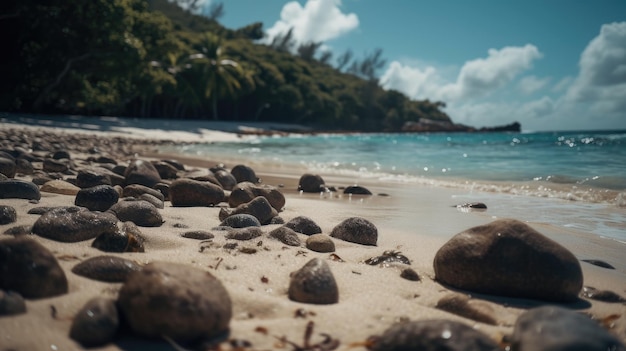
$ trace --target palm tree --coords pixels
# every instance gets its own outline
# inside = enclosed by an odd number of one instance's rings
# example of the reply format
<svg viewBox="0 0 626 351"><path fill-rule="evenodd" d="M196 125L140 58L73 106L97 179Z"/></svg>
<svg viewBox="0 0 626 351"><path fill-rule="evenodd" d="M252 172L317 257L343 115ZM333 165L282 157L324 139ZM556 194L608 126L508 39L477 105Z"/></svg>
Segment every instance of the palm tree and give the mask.
<svg viewBox="0 0 626 351"><path fill-rule="evenodd" d="M204 82L204 96L210 99L213 119L218 119L217 103L220 98L234 98L238 91L242 89L242 81L250 85L254 84L251 74L246 70L237 62L223 55L221 45L222 43L221 38L211 33L205 33L200 50L202 52L192 56L194 64L199 70L200 75Z"/></svg>

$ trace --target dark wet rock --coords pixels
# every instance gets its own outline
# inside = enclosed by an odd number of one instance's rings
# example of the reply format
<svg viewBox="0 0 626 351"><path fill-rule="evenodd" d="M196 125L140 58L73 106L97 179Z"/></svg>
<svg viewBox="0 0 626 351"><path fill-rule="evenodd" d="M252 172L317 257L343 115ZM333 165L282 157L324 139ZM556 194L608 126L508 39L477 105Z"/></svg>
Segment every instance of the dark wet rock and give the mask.
<svg viewBox="0 0 626 351"><path fill-rule="evenodd" d="M146 201L150 203L159 209L164 209L164 201L161 200L154 196L150 194L142 194L136 199Z"/></svg>
<svg viewBox="0 0 626 351"><path fill-rule="evenodd" d="M406 351L410 350L431 351L500 351L499 346L488 336L462 323L448 320L421 320L401 323L396 324L390 327L379 337L377 337L370 348L373 351Z"/></svg>
<svg viewBox="0 0 626 351"><path fill-rule="evenodd" d="M16 160L16 174L31 175L34 173L34 167L32 163L30 161L23 158L20 158Z"/></svg>
<svg viewBox="0 0 626 351"><path fill-rule="evenodd" d="M100 297L95 297L87 302L74 317L72 323L69 336L83 346L88 347L92 347L104 345L112 341L119 328L119 320L118 311L114 300Z"/></svg>
<svg viewBox="0 0 626 351"><path fill-rule="evenodd" d="M485 302L471 299L468 295L457 293L451 293L441 298L437 303L436 308L479 322L491 325L497 325L497 321L495 312L492 307Z"/></svg>
<svg viewBox="0 0 626 351"><path fill-rule="evenodd" d="M200 240L207 240L212 239L214 238L214 234L210 233L211 232L200 230L196 230L198 231L189 231L182 234L181 235L182 237L191 239Z"/></svg>
<svg viewBox="0 0 626 351"><path fill-rule="evenodd" d="M0 182L3 181L10 179L5 175L1 173L0 174Z"/></svg>
<svg viewBox="0 0 626 351"><path fill-rule="evenodd" d="M306 248L313 251L322 253L333 252L335 251L335 245L332 239L328 235L322 234L311 234L306 240Z"/></svg>
<svg viewBox="0 0 626 351"><path fill-rule="evenodd" d="M256 175L254 170L248 166L242 165L237 165L233 167L230 173L234 176L238 183L244 182L259 183L259 179Z"/></svg>
<svg viewBox="0 0 626 351"><path fill-rule="evenodd" d="M456 205L455 207L459 209L466 210L486 210L487 208L486 204L479 202L472 202L468 203L465 203Z"/></svg>
<svg viewBox="0 0 626 351"><path fill-rule="evenodd" d="M6 229L3 234L8 235L19 236L32 234L32 226L30 225L18 225L20 226L16 226Z"/></svg>
<svg viewBox="0 0 626 351"><path fill-rule="evenodd" d="M169 159L165 160L161 160L161 161L170 165L180 171L184 171L185 169L185 167L180 161L172 159Z"/></svg>
<svg viewBox="0 0 626 351"><path fill-rule="evenodd" d="M93 247L105 252L144 252L145 250L143 244L145 240L138 227L132 222L124 222L120 228L115 227L115 230L103 232L93 241L92 246Z"/></svg>
<svg viewBox="0 0 626 351"><path fill-rule="evenodd" d="M580 261L582 261L599 267L600 267L608 269L615 269L615 267L608 263L602 260L590 259L584 259Z"/></svg>
<svg viewBox="0 0 626 351"><path fill-rule="evenodd" d="M202 182L208 182L222 188L221 184L219 182L215 176L211 171L207 170L196 170L186 174L186 178Z"/></svg>
<svg viewBox="0 0 626 351"><path fill-rule="evenodd" d="M376 226L364 218L356 217L352 217L343 221L332 230L330 236L342 240L359 244L366 245L376 246L377 242L378 232Z"/></svg>
<svg viewBox="0 0 626 351"><path fill-rule="evenodd" d="M421 281L421 278L417 272L411 268L406 268L401 271L400 277L407 280L414 281Z"/></svg>
<svg viewBox="0 0 626 351"><path fill-rule="evenodd" d="M243 241L251 240L259 237L263 235L263 231L257 227L246 227L244 228L235 228L229 229L225 237L228 239Z"/></svg>
<svg viewBox="0 0 626 351"><path fill-rule="evenodd" d="M231 192L228 202L230 207L236 207L244 203L247 203L259 196L263 196L268 200L274 209L280 212L285 205L285 197L279 190L272 186L266 185L259 185L249 182L243 182L238 184Z"/></svg>
<svg viewBox="0 0 626 351"><path fill-rule="evenodd" d="M299 180L298 190L309 193L317 193L325 191L325 183L322 177L318 175L311 174L303 174Z"/></svg>
<svg viewBox="0 0 626 351"><path fill-rule="evenodd" d="M14 178L17 171L17 167L16 163L14 159L9 159L4 157L0 157L0 174L2 174L9 178Z"/></svg>
<svg viewBox="0 0 626 351"><path fill-rule="evenodd" d="M276 216L272 218L268 224L271 225L281 225L285 224L285 222L283 218L279 216Z"/></svg>
<svg viewBox="0 0 626 351"><path fill-rule="evenodd" d="M84 207L92 211L99 211L104 212L119 201L119 193L110 185L100 185L82 189L76 194L74 205Z"/></svg>
<svg viewBox="0 0 626 351"><path fill-rule="evenodd" d="M581 296L584 297L595 300L611 303L622 303L626 302L626 299L614 292L609 290L601 290L588 286L584 286Z"/></svg>
<svg viewBox="0 0 626 351"><path fill-rule="evenodd" d="M8 291L0 290L0 317L5 316L11 316L26 313L26 305L23 297L19 293L12 291Z"/></svg>
<svg viewBox="0 0 626 351"><path fill-rule="evenodd" d="M300 246L301 242L296 232L289 228L283 226L268 232L268 236L276 239L280 241L284 244L290 246Z"/></svg>
<svg viewBox="0 0 626 351"><path fill-rule="evenodd" d="M232 190L237 184L238 183L236 179L231 173L224 169L217 169L213 171L214 175L217 180L225 190Z"/></svg>
<svg viewBox="0 0 626 351"><path fill-rule="evenodd" d="M353 185L354 186L349 186L344 189L343 193L345 194L364 195L372 195L371 191L364 187L363 186Z"/></svg>
<svg viewBox="0 0 626 351"><path fill-rule="evenodd" d="M220 281L208 272L189 266L172 263L162 263L158 262L148 264L141 270L131 274L119 292L118 303L120 310L131 329L137 334L148 337L161 338L165 336L181 342L192 341L202 338L211 338L224 333L229 329L229 325L232 315L232 304L229 294Z"/></svg>
<svg viewBox="0 0 626 351"><path fill-rule="evenodd" d="M138 198L144 194L148 194L153 196L162 201L166 200L165 199L164 195L159 191L155 189L147 187L143 185L139 184L131 184L123 187L122 197L134 197Z"/></svg>
<svg viewBox="0 0 626 351"><path fill-rule="evenodd" d="M269 223L270 220L278 214L266 198L262 196L258 196L249 202L240 205L233 209L228 209L224 208L220 210L219 217L221 221L225 220L228 216L239 214L248 214L253 216L257 218L260 223Z"/></svg>
<svg viewBox="0 0 626 351"><path fill-rule="evenodd" d="M0 199L7 199L12 198L32 200L40 200L41 196L40 191L37 185L31 182L15 179L8 179L0 182Z"/></svg>
<svg viewBox="0 0 626 351"><path fill-rule="evenodd" d="M163 195L164 199L164 201L169 201L170 197L169 195L170 193L170 184L163 183L159 183L154 186L154 189L158 191Z"/></svg>
<svg viewBox="0 0 626 351"><path fill-rule="evenodd" d="M297 271L293 272L291 276L290 283L288 291L289 299L298 302L314 304L333 304L339 302L339 293L337 284L330 268L326 262L319 258L314 258Z"/></svg>
<svg viewBox="0 0 626 351"><path fill-rule="evenodd" d="M63 242L77 242L92 239L105 232L115 231L117 227L117 219L109 213L93 212L81 207L59 207L44 213L34 224L32 229L33 233L42 237Z"/></svg>
<svg viewBox="0 0 626 351"><path fill-rule="evenodd" d="M61 207L41 206L36 206L38 207L34 207L27 211L28 214L38 215L42 215L54 209L61 208Z"/></svg>
<svg viewBox="0 0 626 351"><path fill-rule="evenodd" d="M209 182L205 182L188 179L177 179L171 183L170 188L169 195L172 206L182 207L191 206L213 206L218 204L224 200L224 192L222 188Z"/></svg>
<svg viewBox="0 0 626 351"><path fill-rule="evenodd" d="M285 224L285 226L301 234L310 235L322 233L322 229L310 218L305 216L299 216L292 219Z"/></svg>
<svg viewBox="0 0 626 351"><path fill-rule="evenodd" d="M63 173L67 172L70 168L70 164L69 159L58 159L46 158L43 162L43 170L46 172L54 172Z"/></svg>
<svg viewBox="0 0 626 351"><path fill-rule="evenodd" d="M385 250L382 255L376 256L365 260L364 263L371 265L388 265L395 262L404 264L409 265L411 264L409 259L400 252L393 250Z"/></svg>
<svg viewBox="0 0 626 351"><path fill-rule="evenodd" d="M579 262L572 253L557 243L541 234L526 224L516 220L505 219L495 221L489 224L471 228L456 235L440 248L434 259L434 267L436 278L439 282L453 287L483 293L514 297L567 302L576 300L582 287L583 277Z"/></svg>
<svg viewBox="0 0 626 351"><path fill-rule="evenodd" d="M76 195L80 189L80 188L73 184L67 181L59 179L55 179L47 182L42 185L40 189L41 192L53 193L57 194L70 195Z"/></svg>
<svg viewBox="0 0 626 351"><path fill-rule="evenodd" d="M130 221L139 226L146 227L157 227L162 225L163 219L157 208L149 202L132 198L128 198L113 205L108 211L114 214L122 222Z"/></svg>
<svg viewBox="0 0 626 351"><path fill-rule="evenodd" d="M3 225L12 223L16 221L17 219L17 213L14 207L6 205L0 205L0 225Z"/></svg>
<svg viewBox="0 0 626 351"><path fill-rule="evenodd" d="M178 169L176 168L172 165L168 163L160 161L155 161L157 162L153 162L153 165L159 174L162 180L163 179L175 179L179 176L177 176Z"/></svg>
<svg viewBox="0 0 626 351"><path fill-rule="evenodd" d="M36 185L39 186L41 186L46 183L52 180L55 180L51 177L46 175L40 175L38 174L33 177L31 181Z"/></svg>
<svg viewBox="0 0 626 351"><path fill-rule="evenodd" d="M71 159L71 155L70 155L69 151L65 150L57 150L53 152L50 157L55 160L70 159Z"/></svg>
<svg viewBox="0 0 626 351"><path fill-rule="evenodd" d="M30 238L21 236L0 241L0 285L0 289L14 291L26 298L42 298L60 295L68 292L68 282L64 272L51 252L42 245Z"/></svg>
<svg viewBox="0 0 626 351"><path fill-rule="evenodd" d="M80 169L76 177L77 181L77 186L81 188L88 188L100 185L113 185L110 173L103 170L89 169Z"/></svg>
<svg viewBox="0 0 626 351"><path fill-rule="evenodd" d="M237 214L228 217L220 223L220 226L230 227L234 228L255 227L261 227L261 224L257 218L251 215L247 214Z"/></svg>
<svg viewBox="0 0 626 351"><path fill-rule="evenodd" d="M626 347L614 336L596 322L583 314L563 308L554 306L545 306L532 309L520 315L516 322L511 340L513 350L520 351L547 351L598 350L625 351Z"/></svg>
<svg viewBox="0 0 626 351"><path fill-rule="evenodd" d="M106 282L124 282L130 273L141 269L141 266L135 262L130 260L115 256L96 256L83 261L72 268L72 272L77 275L91 279Z"/></svg>
<svg viewBox="0 0 626 351"><path fill-rule="evenodd" d="M124 174L125 178L125 184L139 184L144 185L151 188L157 183L161 182L161 178L158 172L151 162L145 160L137 159L133 159L130 163L126 169Z"/></svg>

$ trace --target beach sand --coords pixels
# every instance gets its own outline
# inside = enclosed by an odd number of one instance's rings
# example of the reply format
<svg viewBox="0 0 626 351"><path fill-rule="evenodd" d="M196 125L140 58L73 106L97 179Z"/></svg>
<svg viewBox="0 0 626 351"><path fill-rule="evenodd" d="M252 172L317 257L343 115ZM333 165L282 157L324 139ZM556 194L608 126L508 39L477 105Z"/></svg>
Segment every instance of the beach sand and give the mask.
<svg viewBox="0 0 626 351"><path fill-rule="evenodd" d="M264 184L277 186L286 198L286 205L280 216L286 221L298 216L310 216L327 235L342 221L350 217L363 217L378 228L378 246L365 246L334 239L338 261L328 253L316 253L303 247L291 247L266 236L239 243L238 247L255 249L252 254L222 248L227 241L220 233L209 243L181 237L182 232L194 230L210 230L219 225L219 207L172 207L168 201L160 212L165 220L161 227L139 227L145 239L145 253L105 253L130 259L142 264L158 261L181 263L210 272L223 283L233 302L229 339L249 342L248 350L293 350L292 346L280 341L282 337L302 345L307 323L315 323L311 343L321 342L324 333L341 342L337 350L366 350L365 343L370 336L380 334L394 323L407 320L444 319L459 321L485 333L499 343L511 333L517 317L529 308L552 303L463 292L489 306L498 325L489 325L434 308L440 299L454 291L434 280L433 259L438 249L454 235L473 226L485 224L497 219L489 212L464 212L452 206L469 196L465 190L361 180L359 184L380 195L369 196L301 193L297 190L298 180L304 169L283 169L276 165L250 164ZM34 239L52 251L69 279L69 293L57 297L27 300L27 314L0 318L0 350L76 350L82 347L68 336L73 317L88 300L99 295L115 299L122 284L99 282L73 274L70 269L87 258L106 254L90 246L91 240L75 243L63 243L32 235ZM529 222L532 227L566 247L579 259L603 259L617 268L609 270L581 262L585 285L613 291L623 296L626 292L626 261L623 244L564 228ZM327 305L305 304L291 301L287 294L291 274L316 256L328 262L339 288L339 303ZM232 168L231 160L208 160L187 156L158 153L155 149L158 140L191 141L189 135L178 133L174 137L165 130L144 129L139 137L157 141L134 149L138 158L153 159L178 159L189 169L204 169L220 163ZM613 315L611 332L623 342L626 338L626 305L581 299L577 304L561 305L603 319ZM0 226L0 232L17 225L32 225L39 216L26 213L32 208L40 206L72 206L76 196L42 192L42 199L37 204L21 199L2 199L0 204L13 206L17 211L17 222ZM385 267L367 265L362 262L387 250L398 250L412 261L410 267L420 275L422 281L411 281L399 277L405 265L395 264ZM172 350L172 346L163 340L151 340L125 336L95 350ZM94 134L102 138L110 136L126 137L133 129L120 132L59 129L0 123L0 129L32 130L69 135L77 133ZM340 187L352 185L353 179L322 174L327 185ZM212 131L205 130L199 141L211 140ZM222 350L237 349L226 340L220 346ZM120 161L127 161L131 155L114 155ZM280 225L269 225L261 228L266 233ZM217 138L225 137L221 131L215 131ZM78 160L86 155L71 155ZM299 235L303 243L307 236Z"/></svg>

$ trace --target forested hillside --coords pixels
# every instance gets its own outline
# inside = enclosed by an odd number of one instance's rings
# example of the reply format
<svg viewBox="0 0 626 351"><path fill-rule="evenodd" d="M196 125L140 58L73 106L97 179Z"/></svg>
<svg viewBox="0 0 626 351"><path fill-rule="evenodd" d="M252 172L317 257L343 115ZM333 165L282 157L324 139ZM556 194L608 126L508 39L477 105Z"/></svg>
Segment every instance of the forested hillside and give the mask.
<svg viewBox="0 0 626 351"><path fill-rule="evenodd" d="M3 36L3 46L0 110L11 112L121 116L186 119L253 120L298 123L325 129L360 130L398 130L407 122L430 120L450 123L450 119L442 110L444 102L412 101L399 92L380 88L377 75L385 62L382 51L373 48L371 54L358 58L349 52L333 57L333 53L318 51L322 43L309 43L296 46L289 32L267 44L258 44L264 33L261 22L237 29L226 29L219 22L221 11L239 11L218 6L210 14L196 15L167 0L4 0L1 6L0 26Z"/></svg>

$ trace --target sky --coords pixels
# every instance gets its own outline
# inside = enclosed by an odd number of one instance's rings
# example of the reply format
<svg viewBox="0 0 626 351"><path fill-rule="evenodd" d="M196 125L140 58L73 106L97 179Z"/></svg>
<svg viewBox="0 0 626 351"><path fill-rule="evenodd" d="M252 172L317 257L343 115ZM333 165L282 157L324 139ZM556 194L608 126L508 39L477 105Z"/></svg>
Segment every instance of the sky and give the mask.
<svg viewBox="0 0 626 351"><path fill-rule="evenodd" d="M300 43L323 42L323 48L334 53L330 63L347 50L352 50L356 59L360 59L380 48L387 65L377 73L384 89L395 89L416 100L442 101L446 103L445 111L454 122L477 127L502 125L518 121L524 131L602 129L609 130L626 130L626 0L301 0L205 0L205 7L220 1L224 4L224 14L219 20L226 28L236 29L255 22L262 22L267 40L294 27L294 38Z"/></svg>

